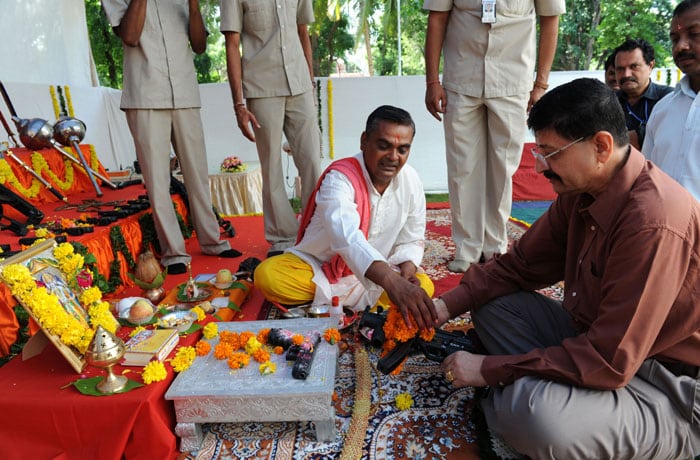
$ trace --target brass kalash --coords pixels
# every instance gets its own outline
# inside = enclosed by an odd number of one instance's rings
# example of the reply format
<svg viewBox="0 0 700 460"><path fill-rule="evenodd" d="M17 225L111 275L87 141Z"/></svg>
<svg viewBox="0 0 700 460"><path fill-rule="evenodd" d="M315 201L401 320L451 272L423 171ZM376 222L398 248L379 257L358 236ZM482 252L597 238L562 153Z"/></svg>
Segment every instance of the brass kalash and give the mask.
<svg viewBox="0 0 700 460"><path fill-rule="evenodd" d="M126 387L128 380L125 376L118 376L114 374L112 367L120 361L124 354L125 348L123 341L119 338L102 327L98 326L94 336L85 354L85 359L88 364L100 368L104 368L107 373L106 377L96 385L98 391L105 394L110 394L118 392Z"/></svg>

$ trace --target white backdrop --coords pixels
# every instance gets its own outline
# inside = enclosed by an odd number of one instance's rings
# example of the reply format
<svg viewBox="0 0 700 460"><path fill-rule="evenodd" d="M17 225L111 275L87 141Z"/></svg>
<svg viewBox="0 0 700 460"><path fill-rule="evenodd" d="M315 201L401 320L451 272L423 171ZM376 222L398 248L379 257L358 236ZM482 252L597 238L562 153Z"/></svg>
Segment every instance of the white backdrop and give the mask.
<svg viewBox="0 0 700 460"><path fill-rule="evenodd" d="M0 45L0 80L18 82L53 84L69 84L79 86L94 86L98 84L91 57L85 14L84 0L0 0L0 31L2 31L2 41Z"/></svg>
<svg viewBox="0 0 700 460"><path fill-rule="evenodd" d="M332 103L333 133L329 129L328 78L320 80L320 91L322 142L322 163L324 167L331 162L330 141L334 144L333 158L340 158L352 155L359 151L359 140L369 113L379 105L390 104L404 108L411 113L416 124L416 133L409 162L417 169L427 192L445 192L447 188L443 126L428 113L424 106L424 76L405 76L401 77L360 77L332 79ZM99 158L108 170L115 170L131 166L136 158L132 141L123 112L119 108L121 92L110 88L69 85L75 116L85 122L87 130L84 142L94 144ZM236 125L228 83L199 85L202 98L202 118L204 127L209 173L216 173L222 160L228 155L235 155L247 162L258 161L255 144L244 138ZM19 116L23 118L42 118L55 123L55 116L48 84L4 82ZM585 76L602 79L602 72L553 72L550 79L551 87ZM294 179L297 175L293 162L280 146L280 154L288 176L287 186L291 197ZM9 113L1 102L0 109L8 119ZM6 133L0 130L0 141L8 140Z"/></svg>
<svg viewBox="0 0 700 460"><path fill-rule="evenodd" d="M120 91L98 86L91 57L83 0L0 0L0 26L4 39L0 47L0 74L20 118L41 118L54 122L56 118L49 90L49 85L69 85L76 117L86 123L87 131L84 143L94 144L98 155L107 169L114 170L131 166L135 159L134 147L123 113L119 109ZM322 161L324 168L334 158L349 156L359 151L359 140L367 115L379 105L390 104L405 108L413 115L417 130L409 162L418 170L426 191L443 192L447 190L443 126L428 114L424 106L424 76L398 77L352 77L332 79L332 104L333 132L329 128L328 79L321 79L320 95L322 138ZM236 125L228 83L200 85L209 173L217 173L220 162L227 156L235 155L247 162L257 161L256 146L242 136ZM594 72L553 72L549 82L553 87L583 75L603 79L602 71ZM290 158L279 149L286 169L288 192L292 194L296 171ZM657 82L666 76L663 70L651 74ZM4 103L0 102L0 110L9 120L9 112ZM9 139L4 130L0 130L0 142ZM675 68L672 74L674 81L678 74ZM328 148L333 141L334 152Z"/></svg>

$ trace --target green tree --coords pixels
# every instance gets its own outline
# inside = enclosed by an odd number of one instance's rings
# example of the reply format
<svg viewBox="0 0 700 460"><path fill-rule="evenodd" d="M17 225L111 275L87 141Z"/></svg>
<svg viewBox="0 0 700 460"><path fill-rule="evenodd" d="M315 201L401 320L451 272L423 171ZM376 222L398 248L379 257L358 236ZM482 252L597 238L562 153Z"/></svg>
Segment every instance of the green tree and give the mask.
<svg viewBox="0 0 700 460"><path fill-rule="evenodd" d="M672 16L673 6L670 0L623 0L625 1L603 3L601 14L602 18L598 32L599 36L596 44L598 53L597 68L602 68L606 54L629 38L634 39L640 38L646 40L654 47L657 67L662 67L672 64L671 51L671 45L669 37L669 27Z"/></svg>
<svg viewBox="0 0 700 460"><path fill-rule="evenodd" d="M101 7L100 0L85 0L86 15L87 23L93 58L100 83L103 86L117 88L121 88L122 84L122 70L123 52L121 41L112 30Z"/></svg>
<svg viewBox="0 0 700 460"><path fill-rule="evenodd" d="M551 70L574 70L589 69L596 47L597 29L601 19L600 0L566 0L567 13L560 17L560 31L557 46L557 51L553 65Z"/></svg>
<svg viewBox="0 0 700 460"><path fill-rule="evenodd" d="M608 54L628 38L642 38L650 42L655 48L657 66L669 65L671 61L668 31L673 8L671 0L625 0L617 2L602 2L598 0L567 0L567 13L560 18L560 31L557 52L552 70L585 70L593 68L601 69Z"/></svg>

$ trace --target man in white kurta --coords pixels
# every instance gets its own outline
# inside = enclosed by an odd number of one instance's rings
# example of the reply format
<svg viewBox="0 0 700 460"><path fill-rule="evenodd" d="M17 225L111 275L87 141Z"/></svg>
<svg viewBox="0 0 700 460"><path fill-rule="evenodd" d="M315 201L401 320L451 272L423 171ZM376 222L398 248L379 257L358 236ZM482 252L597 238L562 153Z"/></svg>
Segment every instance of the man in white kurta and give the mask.
<svg viewBox="0 0 700 460"><path fill-rule="evenodd" d="M435 309L430 298L434 290L432 283L419 267L423 257L425 228L425 197L418 173L406 163L415 129L409 114L403 110L383 105L370 115L366 129L361 138L361 152L353 157L362 168L355 182L349 176L330 167L321 178L315 194L307 207L316 206L307 226L302 228L298 242L284 254L264 260L255 271L255 283L267 299L287 305L296 305L308 303L329 305L333 296L338 296L342 304L359 310L369 305L394 303L418 316ZM349 270L334 283L326 274L323 267L339 254ZM362 203L369 203L369 216L365 216L366 235L363 231ZM427 324L431 318L423 317Z"/></svg>

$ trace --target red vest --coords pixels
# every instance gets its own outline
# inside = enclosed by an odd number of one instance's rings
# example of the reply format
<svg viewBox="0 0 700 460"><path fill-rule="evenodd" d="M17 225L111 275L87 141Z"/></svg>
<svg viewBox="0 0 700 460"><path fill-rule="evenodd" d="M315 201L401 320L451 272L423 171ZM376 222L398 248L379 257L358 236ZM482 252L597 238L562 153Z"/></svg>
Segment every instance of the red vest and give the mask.
<svg viewBox="0 0 700 460"><path fill-rule="evenodd" d="M360 229L367 238L370 220L370 206L369 193L360 162L353 156L335 161L328 166L317 182L316 186L305 207L301 219L297 239L297 244L301 241L315 211L316 207L316 195L327 173L332 170L337 171L348 177L355 191L355 201L360 217ZM336 283L340 278L353 274L340 255L336 254L327 262L322 267L324 273L331 284Z"/></svg>

